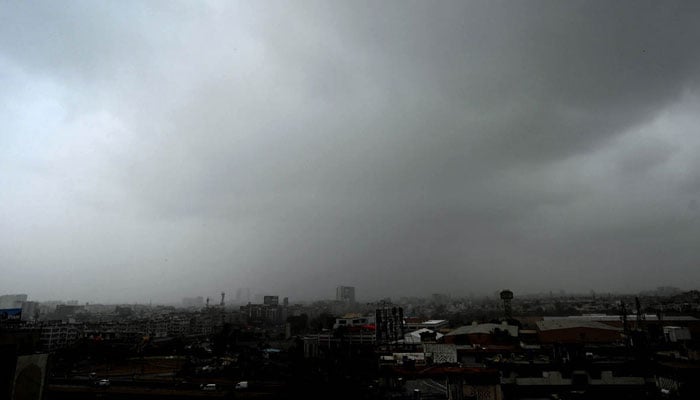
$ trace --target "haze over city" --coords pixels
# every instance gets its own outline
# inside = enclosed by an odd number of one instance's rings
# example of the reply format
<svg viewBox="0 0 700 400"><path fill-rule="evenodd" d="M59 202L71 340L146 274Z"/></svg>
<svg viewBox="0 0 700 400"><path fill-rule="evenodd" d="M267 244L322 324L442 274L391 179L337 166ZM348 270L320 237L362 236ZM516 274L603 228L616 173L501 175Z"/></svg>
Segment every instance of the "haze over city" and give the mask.
<svg viewBox="0 0 700 400"><path fill-rule="evenodd" d="M507 288L519 293L555 290L636 292L666 285L688 290L700 287L700 114L700 23L700 4L688 2L387 2L81 2L15 1L0 6L0 293L28 293L33 300L70 299L93 302L178 301L185 296L206 295L252 288L297 300L333 298L336 285L356 286L358 300L439 293L483 295Z"/></svg>

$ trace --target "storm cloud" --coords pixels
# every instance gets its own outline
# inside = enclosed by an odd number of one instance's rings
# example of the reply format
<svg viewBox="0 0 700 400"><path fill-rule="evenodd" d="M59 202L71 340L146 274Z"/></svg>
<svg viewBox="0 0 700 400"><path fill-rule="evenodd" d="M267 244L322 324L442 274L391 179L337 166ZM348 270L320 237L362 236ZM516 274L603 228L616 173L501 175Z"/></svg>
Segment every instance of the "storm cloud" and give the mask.
<svg viewBox="0 0 700 400"><path fill-rule="evenodd" d="M74 298L89 301L174 301L186 295L207 295L246 287L295 299L333 298L336 285L356 286L359 300L405 295L490 293L506 287L518 292L564 289L568 291L636 291L663 285L697 288L700 283L700 115L700 51L700 5L693 2L406 2L29 2L2 2L0 14L0 292L25 292L35 299Z"/></svg>

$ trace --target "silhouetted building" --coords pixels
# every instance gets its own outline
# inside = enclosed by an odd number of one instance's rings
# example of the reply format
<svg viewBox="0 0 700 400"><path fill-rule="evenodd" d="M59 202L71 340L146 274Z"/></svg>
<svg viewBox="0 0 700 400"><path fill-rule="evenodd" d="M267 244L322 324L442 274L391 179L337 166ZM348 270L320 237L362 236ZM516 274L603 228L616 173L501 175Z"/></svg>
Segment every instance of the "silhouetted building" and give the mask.
<svg viewBox="0 0 700 400"><path fill-rule="evenodd" d="M284 322L287 317L287 308L279 305L279 301L278 296L265 296L263 304L252 304L250 303L244 306L240 306L240 312L252 323L265 323L278 324Z"/></svg>
<svg viewBox="0 0 700 400"><path fill-rule="evenodd" d="M84 310L84 306L69 304L58 304L54 313L56 319L67 320L71 317L75 316L76 313Z"/></svg>
<svg viewBox="0 0 700 400"><path fill-rule="evenodd" d="M336 289L336 300L345 302L350 303L355 303L355 288L347 286L338 286Z"/></svg>
<svg viewBox="0 0 700 400"><path fill-rule="evenodd" d="M263 300L263 304L265 305L272 306L278 306L279 304L279 296L264 296Z"/></svg>
<svg viewBox="0 0 700 400"><path fill-rule="evenodd" d="M115 308L115 312L119 317L124 318L131 316L133 312L132 308L127 306L116 306Z"/></svg>
<svg viewBox="0 0 700 400"><path fill-rule="evenodd" d="M405 326L404 323L403 309L400 307L383 307L376 310L375 314L376 334L376 341L379 343L394 342L400 339L403 339Z"/></svg>
<svg viewBox="0 0 700 400"><path fill-rule="evenodd" d="M38 319L39 313L39 303L32 301L26 301L21 303L22 315L21 319L24 321L34 321Z"/></svg>

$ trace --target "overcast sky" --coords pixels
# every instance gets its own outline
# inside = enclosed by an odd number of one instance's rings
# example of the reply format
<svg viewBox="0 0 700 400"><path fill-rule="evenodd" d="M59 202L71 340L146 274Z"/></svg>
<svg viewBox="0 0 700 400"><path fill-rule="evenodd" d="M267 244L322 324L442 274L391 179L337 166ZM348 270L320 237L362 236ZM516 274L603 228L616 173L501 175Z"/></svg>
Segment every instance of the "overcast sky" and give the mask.
<svg viewBox="0 0 700 400"><path fill-rule="evenodd" d="M36 300L67 299L95 302L177 301L184 296L215 296L223 290L232 299L239 287L298 300L334 297L336 285L356 286L358 300L437 293L488 294L507 287L519 293L541 291L636 291L668 285L697 290L700 281L700 2L618 2L531 1L523 2L351 1L310 2L6 1L0 2L0 293L25 293Z"/></svg>

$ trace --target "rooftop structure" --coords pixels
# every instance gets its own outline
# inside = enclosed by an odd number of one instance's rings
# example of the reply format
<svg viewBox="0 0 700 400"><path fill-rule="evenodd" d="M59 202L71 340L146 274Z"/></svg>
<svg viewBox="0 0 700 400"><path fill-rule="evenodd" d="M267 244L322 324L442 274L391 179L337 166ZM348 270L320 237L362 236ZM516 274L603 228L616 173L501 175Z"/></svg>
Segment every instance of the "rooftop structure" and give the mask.
<svg viewBox="0 0 700 400"><path fill-rule="evenodd" d="M445 320L439 320L435 319L427 320L415 318L405 318L405 325L406 329L411 330L415 330L425 328L435 330L444 329L449 327L449 321Z"/></svg>
<svg viewBox="0 0 700 400"><path fill-rule="evenodd" d="M433 339L428 341L434 342L442 338L444 335L431 329L423 328L404 334L404 343L409 344L418 344L422 343L426 337Z"/></svg>
<svg viewBox="0 0 700 400"><path fill-rule="evenodd" d="M492 323L486 323L480 324L468 325L457 328L449 332L444 336L468 335L475 334L492 334L498 329L502 331L506 331L509 335L513 337L517 337L519 328L515 325L500 324Z"/></svg>

